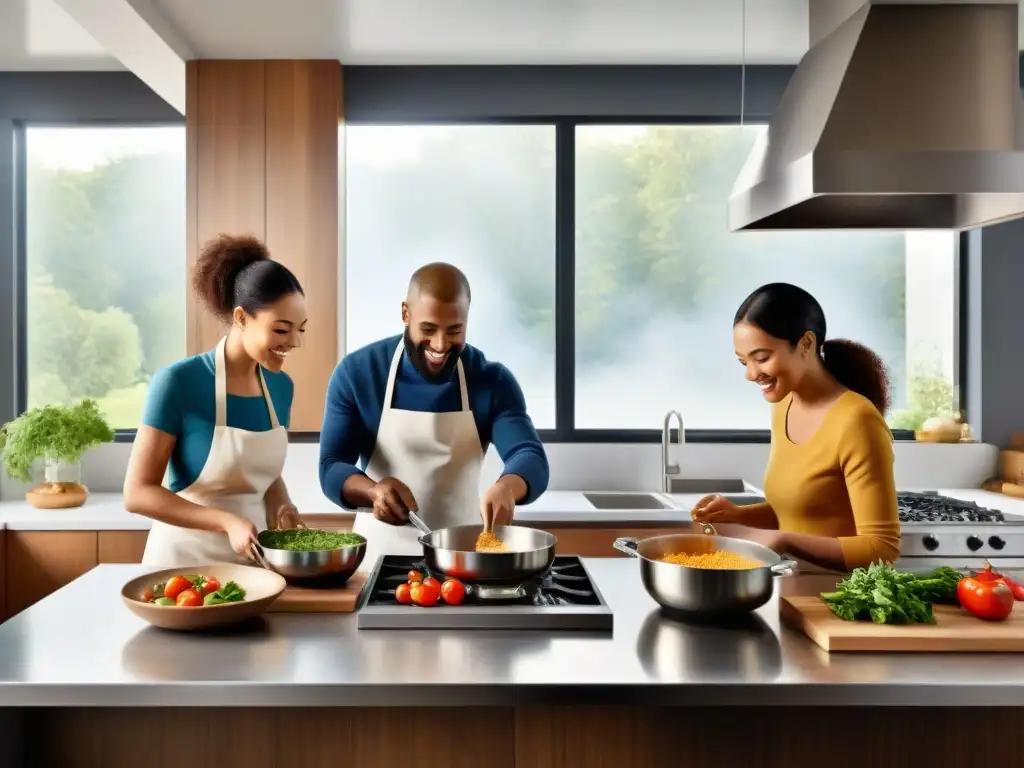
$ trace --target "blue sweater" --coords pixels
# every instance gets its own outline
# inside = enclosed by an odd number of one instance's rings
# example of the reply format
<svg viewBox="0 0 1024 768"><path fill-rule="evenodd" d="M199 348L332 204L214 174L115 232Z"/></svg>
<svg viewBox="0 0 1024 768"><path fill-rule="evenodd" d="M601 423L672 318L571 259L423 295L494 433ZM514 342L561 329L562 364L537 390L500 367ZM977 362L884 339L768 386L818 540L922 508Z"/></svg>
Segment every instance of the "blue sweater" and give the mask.
<svg viewBox="0 0 1024 768"><path fill-rule="evenodd" d="M209 455L216 420L214 350L176 362L158 371L150 383L142 416L141 423L177 437L169 463L169 488L173 493L185 489L198 478ZM227 394L226 426L252 431L267 431L272 427L264 396L243 396ZM294 385L288 374L262 370L280 425L288 427Z"/></svg>
<svg viewBox="0 0 1024 768"><path fill-rule="evenodd" d="M346 509L354 508L341 497L344 483L351 476L365 469L373 453L383 408L389 370L396 349L403 337L398 335L368 345L348 355L336 366L329 383L320 440L320 482L324 495ZM492 442L505 464L503 474L519 475L529 489L521 504L531 503L547 489L549 468L545 451L526 409L524 394L514 376L500 363L488 362L482 352L467 344L461 356L471 408L484 452ZM396 379L393 407L404 410L441 413L461 410L461 398L457 370L453 369L451 379L442 383L432 383L421 375L407 355L403 354Z"/></svg>

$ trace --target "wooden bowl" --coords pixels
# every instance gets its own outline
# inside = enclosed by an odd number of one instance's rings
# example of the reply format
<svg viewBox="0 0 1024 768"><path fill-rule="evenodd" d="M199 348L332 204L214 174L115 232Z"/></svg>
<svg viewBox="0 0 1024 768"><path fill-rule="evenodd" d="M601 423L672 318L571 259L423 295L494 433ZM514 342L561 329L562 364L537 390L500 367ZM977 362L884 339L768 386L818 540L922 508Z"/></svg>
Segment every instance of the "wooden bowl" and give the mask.
<svg viewBox="0 0 1024 768"><path fill-rule="evenodd" d="M202 565L195 565L155 571L131 580L121 590L123 602L132 612L152 625L165 629L191 631L234 624L263 614L286 588L286 580L277 573L258 567L221 563ZM233 580L247 593L244 601L211 606L185 607L154 605L143 600L143 591L178 574L183 575L203 575L217 579L222 585Z"/></svg>

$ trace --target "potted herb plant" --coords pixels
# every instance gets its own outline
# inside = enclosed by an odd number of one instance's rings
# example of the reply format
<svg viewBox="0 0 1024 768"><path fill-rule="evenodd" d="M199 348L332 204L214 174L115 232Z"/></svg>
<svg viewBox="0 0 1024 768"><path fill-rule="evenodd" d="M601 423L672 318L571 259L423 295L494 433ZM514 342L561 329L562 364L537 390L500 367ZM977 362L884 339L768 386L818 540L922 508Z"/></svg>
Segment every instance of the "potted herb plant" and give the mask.
<svg viewBox="0 0 1024 768"><path fill-rule="evenodd" d="M88 496L88 490L80 481L80 461L83 454L93 446L114 440L114 432L104 418L94 400L86 399L75 405L49 405L29 410L0 429L0 456L7 474L12 479L31 483L33 465L38 459L43 461L43 482L26 492L26 498L33 506L43 509L60 509L81 506Z"/></svg>

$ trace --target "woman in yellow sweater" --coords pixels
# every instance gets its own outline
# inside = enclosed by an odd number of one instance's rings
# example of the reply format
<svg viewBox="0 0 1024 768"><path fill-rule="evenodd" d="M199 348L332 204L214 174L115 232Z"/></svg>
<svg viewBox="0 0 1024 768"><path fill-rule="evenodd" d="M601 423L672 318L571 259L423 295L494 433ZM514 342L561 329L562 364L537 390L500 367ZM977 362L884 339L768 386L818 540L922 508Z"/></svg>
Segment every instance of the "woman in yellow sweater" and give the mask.
<svg viewBox="0 0 1024 768"><path fill-rule="evenodd" d="M885 363L870 349L847 340L826 340L826 320L821 306L809 293L791 284L773 283L755 290L741 305L734 318L734 348L748 380L758 384L765 399L773 404L770 454L764 481L766 503L739 507L717 495L701 498L693 512L693 519L725 525L722 534L749 539L827 569L846 571L880 560L895 562L900 552L900 534L893 465L892 436L883 416L890 403Z"/></svg>

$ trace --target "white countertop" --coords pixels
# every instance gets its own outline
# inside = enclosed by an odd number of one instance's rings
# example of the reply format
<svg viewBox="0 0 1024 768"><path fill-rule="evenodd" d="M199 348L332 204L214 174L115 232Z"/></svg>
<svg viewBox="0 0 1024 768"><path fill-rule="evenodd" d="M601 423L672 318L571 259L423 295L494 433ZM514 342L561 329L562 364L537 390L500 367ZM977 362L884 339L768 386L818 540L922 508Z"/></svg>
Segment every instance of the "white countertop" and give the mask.
<svg viewBox="0 0 1024 768"><path fill-rule="evenodd" d="M532 504L517 508L516 521L543 525L611 523L675 523L690 519L688 514L702 494L653 494L672 508L663 510L643 510L631 509L599 510L586 500L583 491L548 491ZM12 530L148 530L152 522L147 518L129 513L124 508L121 493L93 493L82 507L66 510L37 510L24 500L0 502L0 527ZM927 489L950 497L975 502L984 507L1024 516L1024 499L1018 499L978 489ZM306 504L296 498L300 511L307 515L346 513L321 497ZM752 494L758 490L751 487Z"/></svg>

